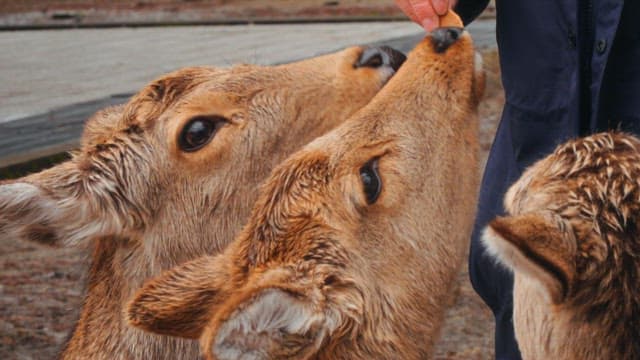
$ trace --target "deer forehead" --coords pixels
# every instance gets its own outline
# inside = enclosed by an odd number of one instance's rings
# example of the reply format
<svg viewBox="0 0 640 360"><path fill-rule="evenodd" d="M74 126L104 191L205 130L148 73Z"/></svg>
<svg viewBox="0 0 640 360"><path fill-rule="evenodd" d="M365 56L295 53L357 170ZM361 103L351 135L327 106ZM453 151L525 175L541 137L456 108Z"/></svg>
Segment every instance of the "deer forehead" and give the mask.
<svg viewBox="0 0 640 360"><path fill-rule="evenodd" d="M603 133L581 139L570 141L558 147L551 155L532 166L523 175L509 190L505 198L505 206L511 214L550 210L566 219L578 242L577 265L584 277L588 278L595 265L605 261L609 253L622 251L620 245L625 241L636 241L619 235L628 232L628 224L636 224L638 220L640 191L640 156L638 139L622 134Z"/></svg>
<svg viewBox="0 0 640 360"><path fill-rule="evenodd" d="M352 80L359 78L367 78L372 76L348 76L356 73L351 65L362 51L359 46L338 52L295 63L285 64L277 66L237 65L230 68L196 67L182 69L166 75L152 82L133 97L126 106L113 107L99 112L87 123L83 137L83 144L88 147L107 142L132 128L144 130L151 133L163 131L166 126L171 130L191 116L201 114L232 115L241 109L247 112L249 107L260 109L256 116L264 115L265 110L276 113L284 101L291 101L298 97L304 97L309 94L295 89L319 91L336 87L337 83L331 80L345 75ZM347 81L339 83L339 90L346 90L354 93L364 89L377 90L378 86ZM317 103L330 102L331 97L322 97L312 100ZM287 88L291 90L278 101L273 98ZM258 97L254 95L266 91L270 96ZM247 101L253 98L258 101Z"/></svg>

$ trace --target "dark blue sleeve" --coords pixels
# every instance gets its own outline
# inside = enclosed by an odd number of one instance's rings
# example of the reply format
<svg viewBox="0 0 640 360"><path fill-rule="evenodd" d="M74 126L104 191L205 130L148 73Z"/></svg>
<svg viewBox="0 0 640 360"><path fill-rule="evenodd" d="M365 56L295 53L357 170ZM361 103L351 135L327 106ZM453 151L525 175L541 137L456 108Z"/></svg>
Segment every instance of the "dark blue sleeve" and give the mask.
<svg viewBox="0 0 640 360"><path fill-rule="evenodd" d="M454 10L461 18L465 26L471 22L478 17L487 6L490 0L459 0L457 4L454 8Z"/></svg>

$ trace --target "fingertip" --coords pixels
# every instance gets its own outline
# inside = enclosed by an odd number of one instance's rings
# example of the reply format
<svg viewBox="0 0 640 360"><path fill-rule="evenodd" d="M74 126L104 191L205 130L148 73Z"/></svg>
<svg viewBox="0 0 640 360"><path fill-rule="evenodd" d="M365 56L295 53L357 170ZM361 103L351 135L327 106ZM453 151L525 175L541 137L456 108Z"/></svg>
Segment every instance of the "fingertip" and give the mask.
<svg viewBox="0 0 640 360"><path fill-rule="evenodd" d="M419 20L420 18L420 24L424 27L426 31L430 31L439 26L439 19L433 8L431 0L415 0L410 2L413 8L414 13Z"/></svg>
<svg viewBox="0 0 640 360"><path fill-rule="evenodd" d="M449 8L449 0L433 0L432 3L433 8L436 14L440 16L444 15L448 12Z"/></svg>
<svg viewBox="0 0 640 360"><path fill-rule="evenodd" d="M439 26L439 22L437 19L431 18L426 18L422 20L422 25L424 29L428 32L430 32Z"/></svg>

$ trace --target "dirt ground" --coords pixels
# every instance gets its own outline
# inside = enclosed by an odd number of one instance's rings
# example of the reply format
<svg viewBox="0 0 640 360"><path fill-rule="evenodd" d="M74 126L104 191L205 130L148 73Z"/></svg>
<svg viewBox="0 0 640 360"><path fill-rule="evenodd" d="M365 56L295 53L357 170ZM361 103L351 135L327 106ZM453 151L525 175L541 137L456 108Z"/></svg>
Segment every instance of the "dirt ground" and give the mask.
<svg viewBox="0 0 640 360"><path fill-rule="evenodd" d="M0 359L50 359L54 357L71 330L81 305L83 292L83 274L87 266L87 257L84 251L73 249L51 249L28 243L16 242L0 238ZM458 278L458 287L452 299L453 305L447 314L446 324L436 350L436 359L491 359L493 355L493 326L490 312L470 287L466 265ZM495 50L487 50L483 52L487 77L486 96L480 107L481 120L480 127L484 163L495 132L504 100L499 79L498 58ZM0 4L8 2L0 0Z"/></svg>

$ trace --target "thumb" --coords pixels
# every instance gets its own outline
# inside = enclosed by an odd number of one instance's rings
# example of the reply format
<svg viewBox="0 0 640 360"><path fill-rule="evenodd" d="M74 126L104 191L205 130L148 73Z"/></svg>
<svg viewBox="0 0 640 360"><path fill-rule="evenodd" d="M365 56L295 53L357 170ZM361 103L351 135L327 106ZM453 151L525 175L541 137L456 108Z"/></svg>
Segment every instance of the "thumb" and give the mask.
<svg viewBox="0 0 640 360"><path fill-rule="evenodd" d="M415 15L419 23L424 27L427 32L431 31L439 26L439 18L432 5L431 0L411 0L410 2L413 9Z"/></svg>

